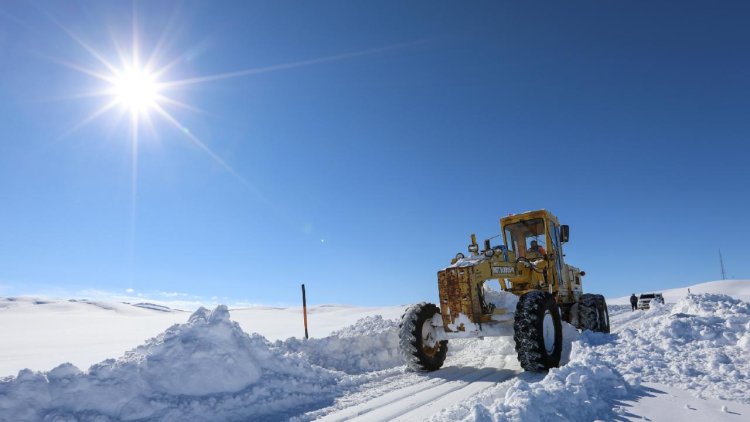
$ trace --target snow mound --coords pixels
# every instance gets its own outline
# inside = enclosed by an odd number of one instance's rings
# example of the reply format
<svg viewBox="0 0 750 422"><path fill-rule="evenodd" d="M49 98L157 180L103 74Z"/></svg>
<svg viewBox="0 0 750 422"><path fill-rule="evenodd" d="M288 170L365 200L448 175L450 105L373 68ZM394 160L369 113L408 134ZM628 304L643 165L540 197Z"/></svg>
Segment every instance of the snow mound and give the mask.
<svg viewBox="0 0 750 422"><path fill-rule="evenodd" d="M353 324L349 326L333 332L331 334L332 337L346 338L350 338L375 335L390 331L395 331L398 327L398 320L386 320L380 315L374 315L365 317L358 320Z"/></svg>
<svg viewBox="0 0 750 422"><path fill-rule="evenodd" d="M551 421L555 420L578 421L616 418L618 409L616 401L629 395L631 391L627 381L613 368L595 357L588 355L583 355L563 367L550 369L546 376L529 373L524 374L509 388L499 384L474 396L465 403L446 409L434 416L431 420L438 421L507 421Z"/></svg>
<svg viewBox="0 0 750 422"><path fill-rule="evenodd" d="M350 326L334 332L330 336L320 339L303 340L292 338L282 342L278 340L274 346L288 354L294 354L316 365L332 370L340 371L350 374L355 374L392 368L404 364L399 354L398 339L398 320L386 320L380 315L364 317Z"/></svg>
<svg viewBox="0 0 750 422"><path fill-rule="evenodd" d="M589 357L584 358L560 368L551 369L548 374L542 381L535 383L528 383L522 380L517 382L506 394L504 399L491 408L492 412L503 418L527 421L536 420L593 420L612 413L614 400L628 395L628 384L620 374L599 360Z"/></svg>
<svg viewBox="0 0 750 422"><path fill-rule="evenodd" d="M212 311L202 308L194 312L187 323L175 325L117 360L110 359L95 365L84 373L71 364L64 364L46 373L21 370L17 377L0 380L0 413L4 420L95 420L99 421L141 419L168 420L257 420L285 418L310 408L330 403L338 391L336 374L295 357L278 352L263 336L245 334L237 323L230 321L227 307L220 306Z"/></svg>
<svg viewBox="0 0 750 422"><path fill-rule="evenodd" d="M672 309L672 314L680 314L678 313L691 314L707 317L716 316L724 318L729 318L738 315L750 315L750 304L723 294L703 294L699 295L689 295L678 302Z"/></svg>
<svg viewBox="0 0 750 422"><path fill-rule="evenodd" d="M750 304L726 295L716 294L701 294L684 297L668 311L655 311L652 315L622 330L616 340L598 346L587 351L614 365L619 372L635 383L642 381L661 383L695 391L700 397L712 397L750 403L750 355Z"/></svg>

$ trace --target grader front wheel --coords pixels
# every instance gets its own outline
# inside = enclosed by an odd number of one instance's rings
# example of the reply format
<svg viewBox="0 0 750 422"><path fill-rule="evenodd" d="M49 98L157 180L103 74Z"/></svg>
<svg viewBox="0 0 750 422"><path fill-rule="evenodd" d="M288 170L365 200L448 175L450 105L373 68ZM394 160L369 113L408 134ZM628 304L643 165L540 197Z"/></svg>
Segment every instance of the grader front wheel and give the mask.
<svg viewBox="0 0 750 422"><path fill-rule="evenodd" d="M516 308L514 323L514 338L519 361L524 369L528 371L540 371L559 366L562 348L562 327L559 309L552 295L546 292L538 291L532 291L521 296Z"/></svg>
<svg viewBox="0 0 750 422"><path fill-rule="evenodd" d="M443 364L447 354L447 340L438 341L435 328L432 324L433 317L441 312L435 304L423 303L410 306L403 315L399 328L399 345L408 367L414 370L434 371L440 368Z"/></svg>

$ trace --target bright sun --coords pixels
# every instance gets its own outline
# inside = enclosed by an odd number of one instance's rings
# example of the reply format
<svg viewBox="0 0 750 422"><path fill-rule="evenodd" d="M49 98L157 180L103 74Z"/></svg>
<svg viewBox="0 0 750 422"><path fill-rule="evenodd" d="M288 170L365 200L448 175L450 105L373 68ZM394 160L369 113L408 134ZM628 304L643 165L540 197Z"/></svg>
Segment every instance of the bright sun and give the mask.
<svg viewBox="0 0 750 422"><path fill-rule="evenodd" d="M154 75L142 69L129 69L115 75L113 82L113 93L115 101L135 114L142 114L155 107L160 96L159 91L159 85Z"/></svg>

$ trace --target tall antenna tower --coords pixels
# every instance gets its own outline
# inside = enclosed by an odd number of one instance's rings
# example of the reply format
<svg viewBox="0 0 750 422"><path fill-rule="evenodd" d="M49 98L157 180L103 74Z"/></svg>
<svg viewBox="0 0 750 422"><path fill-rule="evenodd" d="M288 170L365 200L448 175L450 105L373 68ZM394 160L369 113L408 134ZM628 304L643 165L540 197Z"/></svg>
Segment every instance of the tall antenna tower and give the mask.
<svg viewBox="0 0 750 422"><path fill-rule="evenodd" d="M721 274L722 280L726 280L726 274L724 265L723 260L722 253L721 255L721 251L719 248L719 256L720 260Z"/></svg>

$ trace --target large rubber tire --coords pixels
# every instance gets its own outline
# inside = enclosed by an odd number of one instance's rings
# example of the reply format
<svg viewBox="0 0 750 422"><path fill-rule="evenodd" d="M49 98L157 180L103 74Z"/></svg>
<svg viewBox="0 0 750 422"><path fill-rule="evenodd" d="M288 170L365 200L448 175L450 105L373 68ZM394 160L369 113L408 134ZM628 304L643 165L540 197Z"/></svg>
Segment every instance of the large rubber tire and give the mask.
<svg viewBox="0 0 750 422"><path fill-rule="evenodd" d="M517 305L514 320L514 333L515 347L519 361L524 370L538 372L559 366L562 349L562 327L559 307L550 293L539 291L532 291L521 296Z"/></svg>
<svg viewBox="0 0 750 422"><path fill-rule="evenodd" d="M605 333L610 333L610 325L608 309L605 299L603 295L597 295L597 305L599 309L600 323L599 327L599 331Z"/></svg>
<svg viewBox="0 0 750 422"><path fill-rule="evenodd" d="M579 321L579 328L583 330L588 330L598 332L609 333L610 329L608 309L603 295L589 294L583 294L580 298L578 303Z"/></svg>
<svg viewBox="0 0 750 422"><path fill-rule="evenodd" d="M447 353L447 340L435 341L435 331L431 321L436 314L440 314L439 308L433 304L425 302L408 307L403 315L399 327L399 346L407 366L413 370L432 371L439 369L444 363Z"/></svg>
<svg viewBox="0 0 750 422"><path fill-rule="evenodd" d="M578 316L579 328L582 330L588 330L598 332L600 323L599 309L597 295L589 294L584 294L579 298L578 305Z"/></svg>

